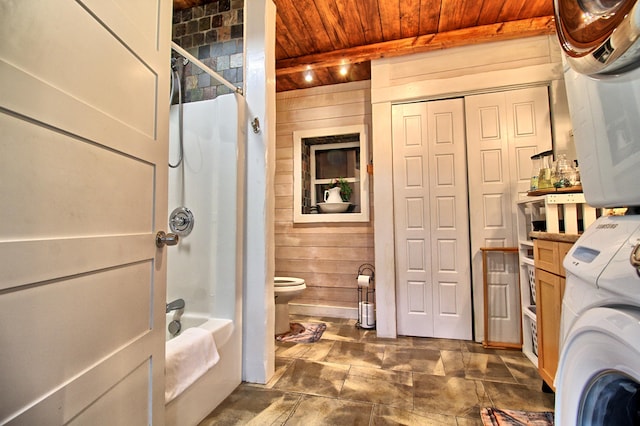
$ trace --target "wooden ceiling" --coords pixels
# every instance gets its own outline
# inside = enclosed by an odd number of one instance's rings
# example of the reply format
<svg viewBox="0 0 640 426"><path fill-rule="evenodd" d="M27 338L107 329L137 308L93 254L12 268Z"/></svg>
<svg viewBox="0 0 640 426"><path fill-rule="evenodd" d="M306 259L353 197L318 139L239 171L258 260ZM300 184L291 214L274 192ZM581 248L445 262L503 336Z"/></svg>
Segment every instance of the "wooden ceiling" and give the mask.
<svg viewBox="0 0 640 426"><path fill-rule="evenodd" d="M331 84L371 79L370 60L472 44L554 33L555 29L553 17L553 0L274 0L277 7L276 28L276 88L278 92ZM306 81L304 75L310 71L314 80ZM346 65L346 74L342 75L339 70ZM174 5L187 0L174 0Z"/></svg>

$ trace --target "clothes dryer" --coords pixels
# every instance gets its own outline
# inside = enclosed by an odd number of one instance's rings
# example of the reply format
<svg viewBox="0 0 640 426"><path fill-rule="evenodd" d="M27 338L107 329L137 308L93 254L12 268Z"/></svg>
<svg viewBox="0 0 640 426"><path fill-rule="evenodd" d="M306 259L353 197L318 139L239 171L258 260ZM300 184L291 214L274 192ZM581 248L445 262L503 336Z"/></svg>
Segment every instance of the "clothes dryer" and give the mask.
<svg viewBox="0 0 640 426"><path fill-rule="evenodd" d="M565 81L583 187L587 202L594 207L617 207L623 205L640 205L640 191L636 190L640 177L640 5L634 0L555 0L556 22L559 39L565 53Z"/></svg>

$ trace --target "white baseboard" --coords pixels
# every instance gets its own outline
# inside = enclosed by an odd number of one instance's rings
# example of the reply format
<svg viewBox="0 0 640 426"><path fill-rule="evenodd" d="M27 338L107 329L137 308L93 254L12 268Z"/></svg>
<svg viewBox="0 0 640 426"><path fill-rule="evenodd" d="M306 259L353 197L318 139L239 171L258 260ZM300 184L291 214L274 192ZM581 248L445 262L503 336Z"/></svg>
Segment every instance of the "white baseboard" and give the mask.
<svg viewBox="0 0 640 426"><path fill-rule="evenodd" d="M289 313L297 315L318 316L338 318L354 319L358 319L358 308L337 307L335 306L315 305L303 304L289 303Z"/></svg>

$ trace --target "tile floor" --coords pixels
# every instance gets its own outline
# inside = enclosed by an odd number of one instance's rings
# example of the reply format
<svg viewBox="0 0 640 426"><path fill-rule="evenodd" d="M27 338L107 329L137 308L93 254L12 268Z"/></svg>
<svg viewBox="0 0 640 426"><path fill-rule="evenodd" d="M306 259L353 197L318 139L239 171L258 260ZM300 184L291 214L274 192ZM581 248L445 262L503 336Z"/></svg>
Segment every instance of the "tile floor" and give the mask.
<svg viewBox="0 0 640 426"><path fill-rule="evenodd" d="M274 377L265 385L243 383L202 422L199 426L243 425L482 425L479 412L482 407L532 411L553 411L553 395L541 392L542 382L530 361L520 351L484 349L482 345L467 341L405 337L394 339L377 338L375 330L364 330L355 327L355 320L294 316L291 321L316 323L323 322L328 326L320 341L310 344L276 343L276 369Z"/></svg>

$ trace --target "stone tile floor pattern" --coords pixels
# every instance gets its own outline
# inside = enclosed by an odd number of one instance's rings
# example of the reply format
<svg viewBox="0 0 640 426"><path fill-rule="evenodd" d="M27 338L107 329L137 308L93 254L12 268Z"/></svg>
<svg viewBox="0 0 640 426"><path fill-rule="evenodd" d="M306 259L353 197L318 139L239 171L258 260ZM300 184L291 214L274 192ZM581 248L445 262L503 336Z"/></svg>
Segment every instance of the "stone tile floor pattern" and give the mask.
<svg viewBox="0 0 640 426"><path fill-rule="evenodd" d="M201 422L199 426L226 425L452 425L482 425L479 412L482 407L530 411L554 411L554 395L541 392L542 382L535 367L520 351L489 349L470 341L407 337L394 339L377 338L375 330L366 330L355 327L356 320L300 316L292 316L291 320L297 322L323 322L328 326L319 342L308 344L276 342L275 376L265 385L243 383Z"/></svg>

